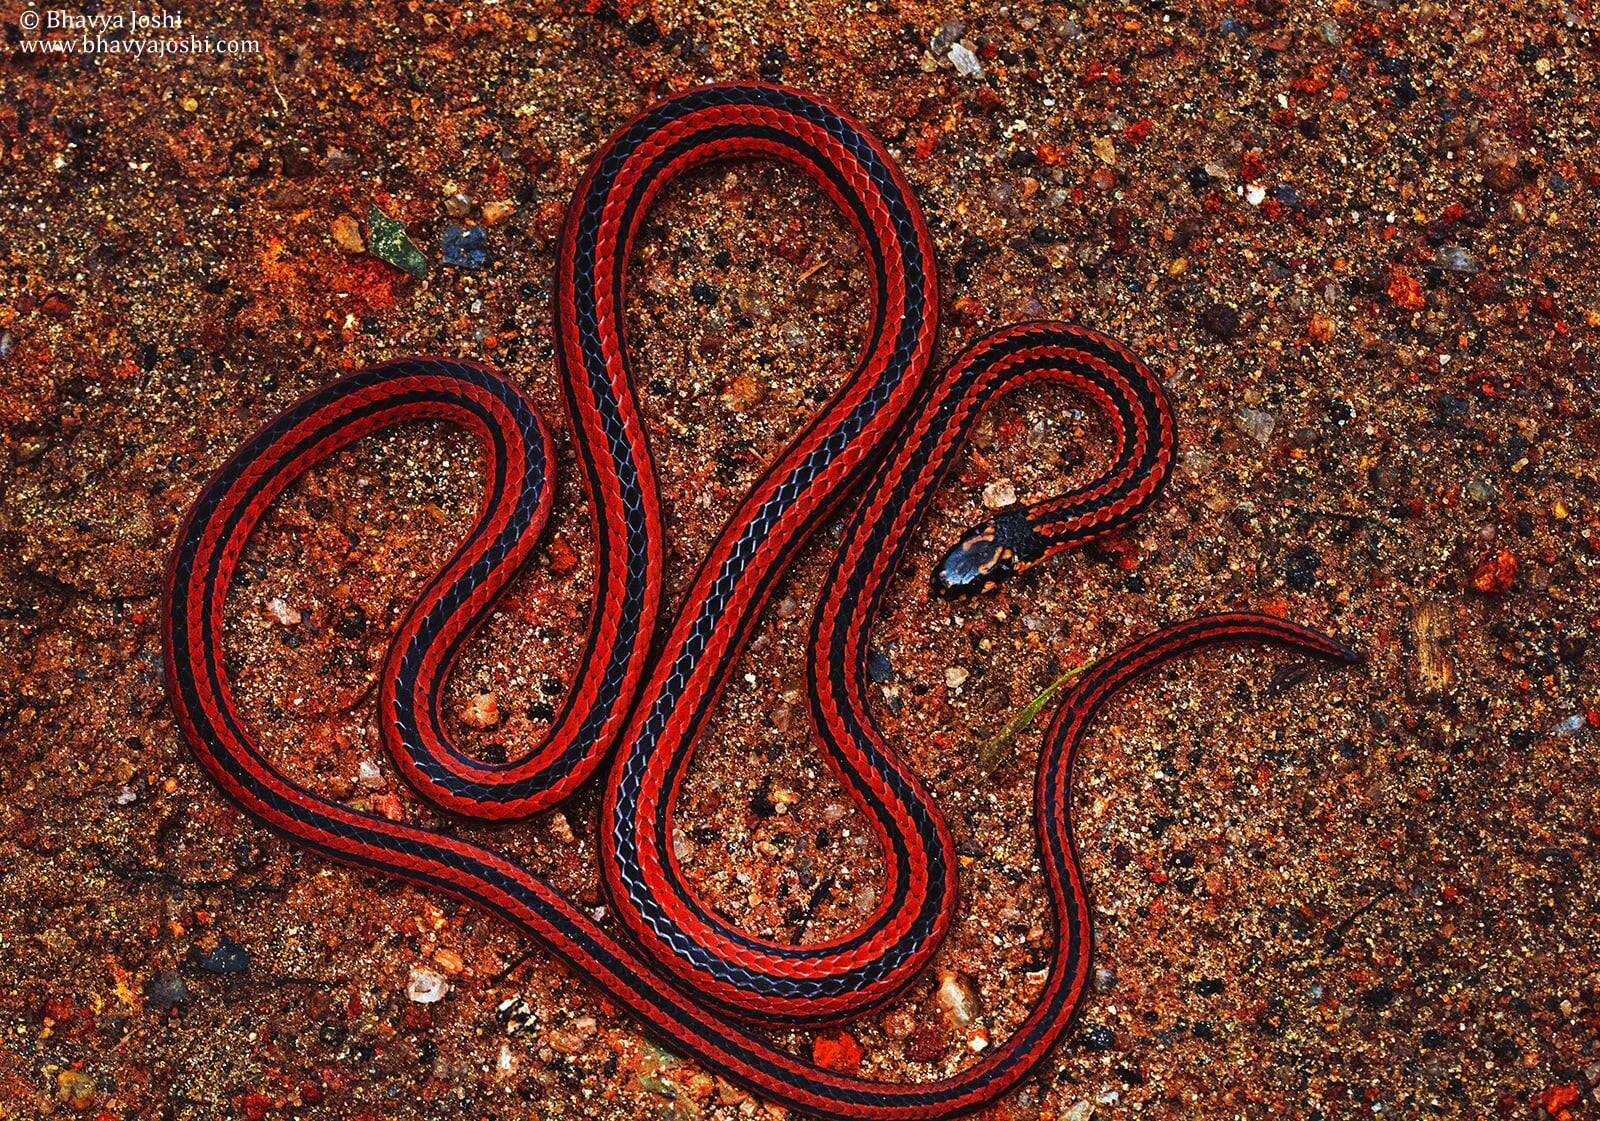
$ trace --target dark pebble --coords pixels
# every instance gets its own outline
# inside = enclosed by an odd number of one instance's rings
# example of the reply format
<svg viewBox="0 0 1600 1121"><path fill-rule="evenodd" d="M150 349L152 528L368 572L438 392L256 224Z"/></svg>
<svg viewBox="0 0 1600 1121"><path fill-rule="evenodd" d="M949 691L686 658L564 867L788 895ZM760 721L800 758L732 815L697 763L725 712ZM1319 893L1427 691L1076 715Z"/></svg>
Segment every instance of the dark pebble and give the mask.
<svg viewBox="0 0 1600 1121"><path fill-rule="evenodd" d="M1293 591L1308 591L1315 586L1320 560L1313 547L1304 543L1289 554L1285 563L1285 576L1286 586Z"/></svg>
<svg viewBox="0 0 1600 1121"><path fill-rule="evenodd" d="M1435 402L1435 409L1441 419L1448 423L1459 424L1470 419L1472 412L1472 403L1470 399L1451 395L1441 395Z"/></svg>
<svg viewBox="0 0 1600 1121"><path fill-rule="evenodd" d="M1377 1010L1385 1008L1395 1000L1396 994L1394 989L1388 985L1379 985L1362 994L1360 999L1363 1006L1368 1009Z"/></svg>
<svg viewBox="0 0 1600 1121"><path fill-rule="evenodd" d="M781 45L774 45L767 48L763 53L759 67L760 75L764 81L773 82L782 82L784 74L784 67L790 61L785 47Z"/></svg>
<svg viewBox="0 0 1600 1121"><path fill-rule="evenodd" d="M250 964L249 954L244 948L227 936L223 936L213 950L197 957L195 963L201 970L217 975L231 975L241 973L248 969Z"/></svg>
<svg viewBox="0 0 1600 1121"><path fill-rule="evenodd" d="M1218 340L1228 341L1237 337L1240 327L1240 318L1237 310L1231 306L1220 302L1213 302L1205 307L1200 313L1198 322L1201 329Z"/></svg>
<svg viewBox="0 0 1600 1121"><path fill-rule="evenodd" d="M334 630L341 637L352 641L360 637L366 632L367 622L365 614L361 607L354 605L347 605L341 611L337 620L334 625Z"/></svg>
<svg viewBox="0 0 1600 1121"><path fill-rule="evenodd" d="M1115 1044L1115 1037L1111 1028L1100 1025L1090 1025L1083 1028L1080 1034L1080 1041L1085 1048L1092 1051L1103 1052L1111 1050Z"/></svg>
<svg viewBox="0 0 1600 1121"><path fill-rule="evenodd" d="M867 661L867 673L870 682L877 684L887 683L893 675L893 667L889 658L878 649L873 648L868 650Z"/></svg>
<svg viewBox="0 0 1600 1121"><path fill-rule="evenodd" d="M283 176L292 179L304 179L315 174L317 167L314 157L305 149L298 147L288 147L281 153Z"/></svg>
<svg viewBox="0 0 1600 1121"><path fill-rule="evenodd" d="M190 995L184 980L176 971L168 970L154 975L145 986L145 994L147 1001L151 1006L162 1009L168 1009L182 1006L188 1002Z"/></svg>
<svg viewBox="0 0 1600 1121"><path fill-rule="evenodd" d="M486 231L479 227L466 227L452 224L444 227L441 246L442 262L448 267L471 270L483 269L488 263L489 255L486 246Z"/></svg>

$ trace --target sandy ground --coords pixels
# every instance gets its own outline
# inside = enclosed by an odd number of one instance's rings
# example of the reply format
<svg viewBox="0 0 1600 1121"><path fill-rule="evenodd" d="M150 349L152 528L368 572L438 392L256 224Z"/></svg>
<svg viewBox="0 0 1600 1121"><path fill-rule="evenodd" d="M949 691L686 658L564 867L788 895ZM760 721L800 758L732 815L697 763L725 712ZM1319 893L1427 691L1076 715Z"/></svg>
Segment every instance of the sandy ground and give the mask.
<svg viewBox="0 0 1600 1121"><path fill-rule="evenodd" d="M274 412L341 372L414 352L469 356L507 370L560 422L546 307L559 214L590 153L648 101L714 78L779 78L845 106L889 143L927 208L943 266L944 348L1024 316L1068 317L1127 339L1173 393L1184 459L1169 495L1121 541L1049 563L995 597L957 605L928 599L926 567L990 503L1059 492L1104 461L1105 430L1067 393L1027 395L988 417L872 640L888 661L879 714L942 799L964 855L962 912L938 968L980 1002L967 1024L939 1005L936 975L889 1011L801 1049L884 1078L929 1078L962 1065L1020 1021L1050 948L1028 810L1035 736L985 776L971 751L1059 672L1185 614L1249 605L1300 618L1363 647L1369 665L1342 673L1253 652L1210 655L1173 670L1112 706L1083 759L1074 814L1099 935L1096 980L1073 1039L990 1118L1592 1117L1600 1065L1596 895L1600 490L1597 486L1597 39L1590 5L1374 4L957 8L881 0L836 7L664 3L595 11L307 3L183 7L181 35L259 42L259 53L89 58L33 54L22 5L0 4L0 455L0 1118L741 1118L779 1115L648 1039L541 950L458 904L331 866L261 832L219 799L182 747L163 697L155 621L160 572L177 520L209 471ZM636 263L632 330L681 578L760 467L837 383L856 343L864 281L847 228L798 176L766 166L699 172L657 208ZM248 714L281 766L354 804L435 823L380 755L371 724L372 677L394 620L464 526L478 494L476 451L461 433L420 425L366 440L280 501L253 547L231 609L230 654ZM680 856L713 906L755 931L802 942L846 929L876 898L875 846L807 744L802 647L829 533L782 588L697 760L679 829ZM516 755L558 705L586 609L592 554L564 425L557 533L456 673L453 709L492 693L498 721L460 735L484 756ZM492 839L596 906L592 794ZM413 277L366 252L375 208L404 226L428 275Z"/></svg>

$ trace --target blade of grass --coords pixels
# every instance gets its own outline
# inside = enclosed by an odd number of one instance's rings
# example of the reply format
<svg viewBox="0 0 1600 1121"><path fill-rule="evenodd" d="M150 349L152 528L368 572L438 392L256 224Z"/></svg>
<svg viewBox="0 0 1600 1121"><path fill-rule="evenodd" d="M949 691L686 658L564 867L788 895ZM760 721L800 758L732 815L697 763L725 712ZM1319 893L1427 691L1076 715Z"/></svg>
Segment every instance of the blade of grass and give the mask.
<svg viewBox="0 0 1600 1121"><path fill-rule="evenodd" d="M1095 665L1098 659L1090 659L1065 671L1017 712L999 731L979 745L977 749L979 773L988 774L1001 762L1006 750L1017 737L1030 726L1039 713L1065 686L1074 681Z"/></svg>

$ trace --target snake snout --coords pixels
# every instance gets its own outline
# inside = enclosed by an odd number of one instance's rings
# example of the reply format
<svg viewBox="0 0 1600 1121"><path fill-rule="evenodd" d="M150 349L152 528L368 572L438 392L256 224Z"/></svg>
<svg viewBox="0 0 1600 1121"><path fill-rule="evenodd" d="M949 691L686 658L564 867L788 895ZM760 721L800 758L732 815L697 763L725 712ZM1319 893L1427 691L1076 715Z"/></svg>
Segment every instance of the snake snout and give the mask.
<svg viewBox="0 0 1600 1121"><path fill-rule="evenodd" d="M1014 554L998 541L992 525L984 525L968 532L945 556L933 572L933 587L936 594L947 597L986 592L1013 573Z"/></svg>

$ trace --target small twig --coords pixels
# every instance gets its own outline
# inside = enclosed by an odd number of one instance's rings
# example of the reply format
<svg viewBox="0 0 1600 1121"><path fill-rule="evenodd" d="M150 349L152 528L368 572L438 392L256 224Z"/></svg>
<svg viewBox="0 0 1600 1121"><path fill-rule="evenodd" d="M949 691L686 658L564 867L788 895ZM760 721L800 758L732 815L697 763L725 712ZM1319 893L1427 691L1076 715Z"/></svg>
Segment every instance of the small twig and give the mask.
<svg viewBox="0 0 1600 1121"><path fill-rule="evenodd" d="M821 878L809 895L800 919L791 924L790 943L798 946L809 926L821 902L834 885L834 878L831 874Z"/></svg>
<svg viewBox="0 0 1600 1121"><path fill-rule="evenodd" d="M529 960L535 951L535 947L530 946L492 978L491 985L497 985L505 981L512 973Z"/></svg>
<svg viewBox="0 0 1600 1121"><path fill-rule="evenodd" d="M1341 921L1324 933L1321 942L1321 951L1318 955L1318 962L1325 962L1328 954L1334 952L1342 943L1345 935L1353 925L1394 894L1396 890L1392 884L1384 882L1378 885L1373 894L1368 900L1357 907Z"/></svg>
<svg viewBox="0 0 1600 1121"><path fill-rule="evenodd" d="M290 106L278 85L276 67L270 50L265 50L261 52L264 61L270 86L281 106L286 117L290 114Z"/></svg>
<svg viewBox="0 0 1600 1121"><path fill-rule="evenodd" d="M1098 659L1091 659L1067 670L1055 679L1007 722L997 733L979 745L977 749L979 774L988 775L999 764L1006 749L1016 737L1028 728L1038 714L1063 687L1080 677L1097 663Z"/></svg>

